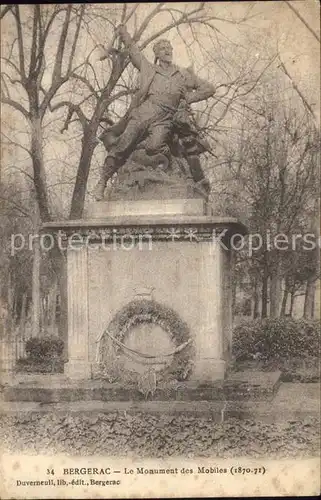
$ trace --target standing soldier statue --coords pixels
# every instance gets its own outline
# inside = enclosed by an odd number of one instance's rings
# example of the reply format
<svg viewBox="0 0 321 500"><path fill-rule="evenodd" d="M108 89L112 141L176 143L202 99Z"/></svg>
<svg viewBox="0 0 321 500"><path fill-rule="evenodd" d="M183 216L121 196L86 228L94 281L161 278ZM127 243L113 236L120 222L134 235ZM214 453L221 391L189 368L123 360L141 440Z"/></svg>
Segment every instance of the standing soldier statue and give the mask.
<svg viewBox="0 0 321 500"><path fill-rule="evenodd" d="M163 39L156 42L153 47L155 57L154 64L150 63L138 48L128 33L124 25L120 25L117 29L119 36L127 49L132 63L140 71L140 82L139 89L133 99L130 108L120 123L105 132L101 138L108 150L108 154L98 183L95 190L95 199L102 200L107 181L125 162L140 142L144 140L144 154L151 159L158 156L167 159L171 156L169 146L175 125L175 119L179 116L184 116L182 109L192 103L202 101L214 95L215 89L213 85L200 79L189 69L180 68L172 63L173 50L169 41ZM203 176L198 159L193 177L195 181L203 180ZM193 128L190 120L188 126L189 132ZM201 152L207 149L201 147ZM189 162L191 167L193 162Z"/></svg>

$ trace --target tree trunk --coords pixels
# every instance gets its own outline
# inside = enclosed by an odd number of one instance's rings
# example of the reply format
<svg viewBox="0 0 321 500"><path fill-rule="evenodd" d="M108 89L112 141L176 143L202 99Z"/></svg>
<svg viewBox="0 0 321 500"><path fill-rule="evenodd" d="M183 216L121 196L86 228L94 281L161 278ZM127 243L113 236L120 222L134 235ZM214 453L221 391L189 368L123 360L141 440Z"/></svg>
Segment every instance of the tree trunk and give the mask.
<svg viewBox="0 0 321 500"><path fill-rule="evenodd" d="M9 269L8 278L7 299L7 303L8 313L5 326L6 333L10 335L12 333L14 325L14 293L12 281L12 276L11 269Z"/></svg>
<svg viewBox="0 0 321 500"><path fill-rule="evenodd" d="M280 316L285 316L286 312L286 309L288 297L289 293L287 289L285 289L283 293L283 295L281 307Z"/></svg>
<svg viewBox="0 0 321 500"><path fill-rule="evenodd" d="M72 198L70 214L70 219L78 219L82 217L83 213L87 183L91 161L93 154L95 146L94 142L96 138L92 130L91 133L84 134L80 159Z"/></svg>
<svg viewBox="0 0 321 500"><path fill-rule="evenodd" d="M39 235L40 231L40 224L41 226L39 208L36 200L33 213L33 228L34 232L37 237L33 239L32 244L33 259L32 262L32 289L31 293L32 297L32 306L31 329L31 335L34 337L39 337L41 330L41 283L40 279L41 265L41 252Z"/></svg>
<svg viewBox="0 0 321 500"><path fill-rule="evenodd" d="M25 292L22 297L21 306L20 318L19 323L19 335L23 338L25 338L26 318L27 314L26 315L27 303L27 296Z"/></svg>
<svg viewBox="0 0 321 500"><path fill-rule="evenodd" d="M266 318L268 315L268 266L266 260L266 255L264 265L262 283L262 310L261 314L262 318Z"/></svg>
<svg viewBox="0 0 321 500"><path fill-rule="evenodd" d="M291 296L290 307L289 316L292 317L293 313L294 306L295 302L295 293L293 292L291 292Z"/></svg>
<svg viewBox="0 0 321 500"><path fill-rule="evenodd" d="M306 319L312 319L314 315L314 302L316 287L316 280L309 279L307 282L305 294L304 307L303 317Z"/></svg>
<svg viewBox="0 0 321 500"><path fill-rule="evenodd" d="M231 277L231 302L232 312L234 316L236 301L236 295L237 285L235 277L235 273L233 273Z"/></svg>
<svg viewBox="0 0 321 500"><path fill-rule="evenodd" d="M37 115L34 115L31 120L31 152L33 171L34 184L40 217L42 221L49 221L50 217L47 188L46 177L43 159L42 125L41 120Z"/></svg>
<svg viewBox="0 0 321 500"><path fill-rule="evenodd" d="M271 277L270 284L270 317L274 318L279 316L280 295L281 293L280 270L280 263L278 259L275 264L275 268L273 269L273 273Z"/></svg>
<svg viewBox="0 0 321 500"><path fill-rule="evenodd" d="M257 277L255 280L253 292L253 319L255 319L259 317L259 293L258 282Z"/></svg>
<svg viewBox="0 0 321 500"><path fill-rule="evenodd" d="M308 278L306 288L305 296L303 317L309 319L314 318L314 306L315 300L316 284L320 270L320 250L318 245L315 250L315 268L313 274ZM320 218L319 214L320 202L319 198L315 200L313 218L312 216L311 230L316 236L316 241L320 241Z"/></svg>
<svg viewBox="0 0 321 500"><path fill-rule="evenodd" d="M41 253L39 237L33 240L33 253L32 276L32 336L39 337L41 328L40 323L41 314L40 310L41 306L40 278Z"/></svg>
<svg viewBox="0 0 321 500"><path fill-rule="evenodd" d="M45 319L47 328L51 335L55 335L56 331L56 316L57 294L57 281L54 281L48 293L47 302L46 314L46 318Z"/></svg>

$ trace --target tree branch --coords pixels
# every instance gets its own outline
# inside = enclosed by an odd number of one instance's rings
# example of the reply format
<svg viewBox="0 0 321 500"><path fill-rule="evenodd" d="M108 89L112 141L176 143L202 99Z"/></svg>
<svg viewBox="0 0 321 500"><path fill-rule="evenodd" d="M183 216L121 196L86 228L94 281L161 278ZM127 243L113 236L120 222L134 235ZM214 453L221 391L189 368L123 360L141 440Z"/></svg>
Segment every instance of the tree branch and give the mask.
<svg viewBox="0 0 321 500"><path fill-rule="evenodd" d="M108 106L113 102L121 97L132 94L134 91L129 89L125 89L125 90L118 91L118 92L111 96L109 98L107 101L108 102Z"/></svg>
<svg viewBox="0 0 321 500"><path fill-rule="evenodd" d="M67 74L70 74L72 66L74 56L79 36L80 30L81 25L85 10L85 4L82 4L80 8L80 14L76 25L76 29L70 55Z"/></svg>
<svg viewBox="0 0 321 500"><path fill-rule="evenodd" d="M61 72L62 68L62 63L65 46L69 25L72 7L70 3L67 8L65 18L60 36L56 54L55 62L52 77L54 85L62 76Z"/></svg>
<svg viewBox="0 0 321 500"><path fill-rule="evenodd" d="M88 120L87 118L81 109L79 105L74 104L68 101L62 101L50 107L51 112L53 112L63 107L68 107L69 109L69 113L68 111L67 119L69 116L69 121L71 120L73 112L74 113L76 113L81 123L84 130L85 131L88 127ZM68 125L66 127L66 121L63 130L62 128L63 131L67 129Z"/></svg>
<svg viewBox="0 0 321 500"><path fill-rule="evenodd" d="M8 142L6 143L9 145L11 144L17 147L18 147L24 151L27 152L30 157L31 157L31 152L28 148L17 142L13 140L9 137L3 132L1 130L1 135L6 138ZM13 168L17 168L18 170L18 167L11 167ZM26 175L28 175L27 173ZM4 145L4 142L3 143Z"/></svg>
<svg viewBox="0 0 321 500"><path fill-rule="evenodd" d="M1 199L10 204L17 210L26 217L32 219L31 214L29 213L19 205L15 202L11 199L13 198L7 198L1 195L0 194L0 199Z"/></svg>
<svg viewBox="0 0 321 500"><path fill-rule="evenodd" d="M0 19L2 19L10 10L11 12L12 6L12 5L7 5L1 10L0 15Z"/></svg>
<svg viewBox="0 0 321 500"><path fill-rule="evenodd" d="M79 75L75 73L71 73L70 76L70 77L80 81L85 84L90 91L93 96L94 94L97 98L97 94L98 94L94 87L92 85L87 78L81 75Z"/></svg>
<svg viewBox="0 0 321 500"><path fill-rule="evenodd" d="M36 4L35 3L33 10L33 22L32 33L31 52L30 56L29 73L28 79L30 80L34 78L36 76L35 74L37 55L38 30L38 19L40 15L40 6Z"/></svg>
<svg viewBox="0 0 321 500"><path fill-rule="evenodd" d="M65 10L66 10L66 6L62 7L58 7L58 5L54 5L54 10L51 16L43 33L43 39L42 37L43 45L47 38L49 31L57 15Z"/></svg>
<svg viewBox="0 0 321 500"><path fill-rule="evenodd" d="M165 3L163 2L162 2L157 4L150 14L146 16L137 32L134 34L133 39L136 42L140 39L145 30L153 18L160 12L162 8Z"/></svg>
<svg viewBox="0 0 321 500"><path fill-rule="evenodd" d="M280 65L279 66L285 74L289 79L290 80L293 87L296 91L301 99L304 105L311 115L314 121L315 125L317 125L317 119L315 114L312 108L304 96L291 76L286 68L285 64L282 62L280 56L279 57L280 61Z"/></svg>
<svg viewBox="0 0 321 500"><path fill-rule="evenodd" d="M14 16L16 21L16 25L18 38L18 42L19 62L20 70L19 72L23 82L26 78L25 67L25 63L24 48L22 31L20 15L19 5L15 5L14 8Z"/></svg>
<svg viewBox="0 0 321 500"><path fill-rule="evenodd" d="M320 38L317 34L307 22L301 15L297 10L296 8L292 6L290 2L286 0L284 0L286 4L304 25L310 32L320 44Z"/></svg>
<svg viewBox="0 0 321 500"><path fill-rule="evenodd" d="M20 74L19 68L8 58L3 56L2 56L1 56L0 60L1 59L11 66L17 73L19 76Z"/></svg>
<svg viewBox="0 0 321 500"><path fill-rule="evenodd" d="M202 23L203 22L201 18L189 18L188 16L192 14L194 14L200 10L200 8L199 8L189 13L183 13L180 19L174 21L151 36L140 45L140 50L144 49L145 48L153 41L160 36L167 32L176 27L176 28L180 25L186 23L190 24L191 23Z"/></svg>
<svg viewBox="0 0 321 500"><path fill-rule="evenodd" d="M73 42L66 75L62 76L62 64L66 41L70 20L72 6L69 4L66 10L66 14L64 22L59 41L52 78L52 82L48 92L44 96L43 100L40 106L40 110L41 116L43 116L52 99L60 87L67 82L70 76L70 71L79 35L80 27L83 17L85 6L81 5L81 13L76 26L76 30Z"/></svg>
<svg viewBox="0 0 321 500"><path fill-rule="evenodd" d="M136 3L133 7L131 11L128 14L124 21L124 24L126 24L130 19L136 11L139 6L139 3Z"/></svg>
<svg viewBox="0 0 321 500"><path fill-rule="evenodd" d="M17 102L12 99L2 96L1 97L1 102L4 104L6 104L12 107L21 113L22 113L25 118L29 121L30 117L28 112L21 104Z"/></svg>

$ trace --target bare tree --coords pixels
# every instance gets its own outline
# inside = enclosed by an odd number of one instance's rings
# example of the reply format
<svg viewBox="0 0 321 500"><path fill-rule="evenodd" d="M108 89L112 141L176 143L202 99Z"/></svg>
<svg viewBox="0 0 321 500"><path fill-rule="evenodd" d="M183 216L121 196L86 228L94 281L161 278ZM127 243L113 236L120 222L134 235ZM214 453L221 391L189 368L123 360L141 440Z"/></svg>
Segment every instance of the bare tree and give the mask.
<svg viewBox="0 0 321 500"><path fill-rule="evenodd" d="M262 238L262 247L251 255L246 266L253 282L254 302L257 302L257 283L261 283L262 316L278 316L279 310L282 279L287 276L286 281L289 285L285 293L292 292L293 297L297 291L298 280L293 281L295 270L295 264L286 273L284 266L287 254L273 245L274 237L283 233L291 245L293 233L302 233L302 226L308 230L309 210L318 196L316 187L319 181L318 160L318 136L310 115L298 102L293 94L294 101L286 102L280 90L272 92L262 84L261 89L257 89L245 106L240 129L236 128L233 135L235 146L229 146L228 161L229 173L234 182L231 187L238 190L239 203L243 203L248 206L247 221L251 232L260 234Z"/></svg>
<svg viewBox="0 0 321 500"><path fill-rule="evenodd" d="M20 114L30 133L30 142L26 147L31 159L33 168L33 176L41 220L50 220L50 215L46 176L43 154L43 123L51 101L63 84L67 82L73 70L73 63L85 6L64 5L46 6L36 5L23 7L18 5L14 5L4 13L13 19L13 27L14 33L2 57L2 88L1 101ZM54 60L52 67L50 83L46 88L45 81L47 77L48 65L46 61L46 51L53 29L56 37L58 32L58 36Z"/></svg>

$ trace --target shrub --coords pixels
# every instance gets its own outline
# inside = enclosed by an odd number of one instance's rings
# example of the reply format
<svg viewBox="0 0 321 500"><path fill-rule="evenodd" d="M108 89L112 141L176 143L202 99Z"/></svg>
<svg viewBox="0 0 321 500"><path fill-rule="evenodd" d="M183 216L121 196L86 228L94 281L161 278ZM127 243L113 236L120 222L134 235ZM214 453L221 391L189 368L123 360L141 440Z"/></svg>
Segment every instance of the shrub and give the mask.
<svg viewBox="0 0 321 500"><path fill-rule="evenodd" d="M64 363L62 358L54 358L52 359L48 358L44 358L40 360L39 359L35 360L29 357L27 358L21 358L17 360L15 369L17 372L32 373L63 373L64 369Z"/></svg>
<svg viewBox="0 0 321 500"><path fill-rule="evenodd" d="M61 339L53 336L46 336L44 337L34 337L29 339L26 343L26 352L29 358L35 362L39 361L52 359L61 357L62 353L63 353L64 343Z"/></svg>
<svg viewBox="0 0 321 500"><path fill-rule="evenodd" d="M233 334L233 345L232 349L233 355L237 360L248 360L252 359L272 360L296 358L320 357L320 321L288 318L267 318L262 320L256 320L242 323L235 328Z"/></svg>

